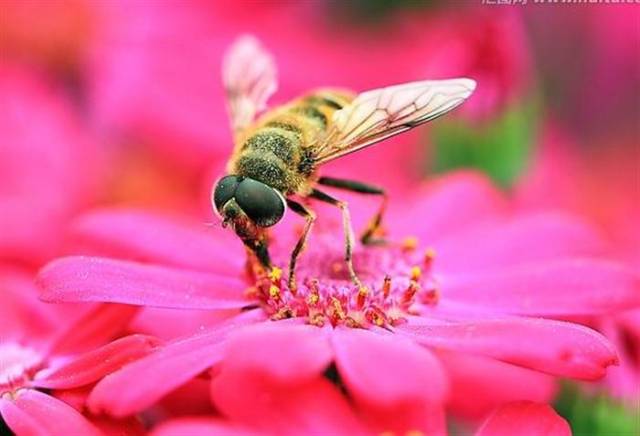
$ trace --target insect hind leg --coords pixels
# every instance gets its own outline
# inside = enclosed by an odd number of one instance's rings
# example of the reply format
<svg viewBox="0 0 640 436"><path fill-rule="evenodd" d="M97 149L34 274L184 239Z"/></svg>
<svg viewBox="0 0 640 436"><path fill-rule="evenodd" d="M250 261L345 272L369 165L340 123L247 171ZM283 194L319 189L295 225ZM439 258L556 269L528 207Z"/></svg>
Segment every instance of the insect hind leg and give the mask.
<svg viewBox="0 0 640 436"><path fill-rule="evenodd" d="M351 280L355 284L360 288L364 288L364 286L356 273L353 264L353 249L354 243L353 232L350 215L347 203L334 198L327 194L314 188L309 196L309 197L331 204L340 208L342 216L343 225L343 229L345 237L345 260Z"/></svg>
<svg viewBox="0 0 640 436"><path fill-rule="evenodd" d="M382 222L387 206L388 200L388 196L384 189L379 187L352 180L339 179L328 177L322 177L318 180L318 184L367 195L376 195L382 197L382 201L377 212L370 221L360 237L360 241L365 245L383 244L387 242L382 238L376 237L382 226Z"/></svg>

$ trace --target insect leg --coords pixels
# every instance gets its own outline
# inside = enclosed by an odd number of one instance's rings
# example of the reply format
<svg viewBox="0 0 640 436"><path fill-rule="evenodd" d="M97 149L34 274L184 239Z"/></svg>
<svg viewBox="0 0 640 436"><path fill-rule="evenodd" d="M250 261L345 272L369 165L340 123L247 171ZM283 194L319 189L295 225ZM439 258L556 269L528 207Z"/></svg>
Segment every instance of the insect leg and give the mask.
<svg viewBox="0 0 640 436"><path fill-rule="evenodd" d="M338 200L323 192L316 189L313 189L309 197L331 204L340 208L342 215L343 227L345 238L345 259L351 280L360 288L365 288L355 272L353 265L353 232L349 210L346 202Z"/></svg>
<svg viewBox="0 0 640 436"><path fill-rule="evenodd" d="M370 245L384 242L384 240L374 237L377 231L380 229L383 217L387 207L388 197L383 188L370 185L355 181L325 177L321 177L317 183L323 185L369 195L375 195L382 196L382 201L377 212L371 220L360 237L361 242L366 245Z"/></svg>
<svg viewBox="0 0 640 436"><path fill-rule="evenodd" d="M290 209L296 213L304 217L306 221L303 232L291 254L289 265L288 285L291 290L295 290L296 286L295 279L295 271L297 260L303 249L306 244L309 235L313 226L316 216L314 212L301 204L287 198L287 203Z"/></svg>

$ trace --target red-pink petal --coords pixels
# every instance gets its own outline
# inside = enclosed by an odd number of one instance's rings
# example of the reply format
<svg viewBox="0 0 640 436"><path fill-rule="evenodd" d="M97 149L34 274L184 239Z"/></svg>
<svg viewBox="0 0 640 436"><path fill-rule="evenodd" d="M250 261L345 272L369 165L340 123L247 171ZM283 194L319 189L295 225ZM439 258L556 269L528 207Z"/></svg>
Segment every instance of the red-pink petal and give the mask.
<svg viewBox="0 0 640 436"><path fill-rule="evenodd" d="M233 330L262 319L262 314L256 310L237 317L221 325L206 330L198 334L171 342L149 355L128 365L100 381L90 395L88 403L91 410L95 413L103 411L109 414L120 417L139 412L221 360L223 356L224 341Z"/></svg>
<svg viewBox="0 0 640 436"><path fill-rule="evenodd" d="M618 362L616 353L612 345L604 336L586 327L566 322L536 318L497 318L493 319L446 321L411 317L408 323L397 326L396 331L412 338L422 344L438 348L483 355L507 362L555 375L588 380L595 380L605 375L607 367Z"/></svg>
<svg viewBox="0 0 640 436"><path fill-rule="evenodd" d="M431 403L419 401L412 401L399 403L393 406L385 407L376 406L368 404L366 405L360 404L358 411L362 421L366 422L373 434L380 435L389 433L396 435L408 435L417 434L435 436L447 436L445 406L440 403Z"/></svg>
<svg viewBox="0 0 640 436"><path fill-rule="evenodd" d="M487 177L475 172L461 171L440 178L433 182L426 184L416 195L417 201L390 209L389 224L389 230L399 237L415 236L425 243L430 243L467 226L500 214L504 211L505 203L503 196L493 185Z"/></svg>
<svg viewBox="0 0 640 436"><path fill-rule="evenodd" d="M2 134L2 145L0 149L0 247L0 259L37 265L54 255L60 247L68 220L95 197L96 182L100 179L98 148L78 114L77 108L71 100L51 86L49 78L34 74L35 69L6 61L10 58L6 49L7 33L3 31L2 64L0 68L0 93L2 101L0 108L0 130ZM3 26L10 20L6 11L12 6L3 1L2 10ZM36 16L35 12L24 10L19 15ZM19 9L25 6L23 2L16 2Z"/></svg>
<svg viewBox="0 0 640 436"><path fill-rule="evenodd" d="M392 406L404 402L418 401L443 402L447 394L448 386L446 376L438 360L431 352L404 338L390 334L377 334L366 330L339 328L333 331L332 340L338 372L348 389L357 400L382 406Z"/></svg>
<svg viewBox="0 0 640 436"><path fill-rule="evenodd" d="M336 387L323 378L318 378L306 383L293 386L272 383L258 374L248 374L234 370L223 370L212 382L212 397L217 409L233 421L242 423L270 434L297 436L301 434L334 435L361 435L366 434L356 418L349 404Z"/></svg>
<svg viewBox="0 0 640 436"><path fill-rule="evenodd" d="M179 269L104 258L75 256L62 258L50 263L39 272L38 281L43 290L41 298L49 302L87 302L91 301L110 302L158 307L190 309L213 309L240 308L248 303L243 294L247 286L241 279L230 276Z"/></svg>
<svg viewBox="0 0 640 436"><path fill-rule="evenodd" d="M441 352L437 354L445 368L451 384L451 394L447 405L450 411L457 416L470 420L476 420L484 417L497 407L505 403L524 400L540 402L548 402L552 401L557 391L556 379L548 375L495 360L490 358L450 352Z"/></svg>
<svg viewBox="0 0 640 436"><path fill-rule="evenodd" d="M195 436L200 435L223 436L257 436L263 433L248 429L238 425L218 419L201 417L189 417L187 418L180 418L164 422L154 429L151 434L154 436Z"/></svg>
<svg viewBox="0 0 640 436"><path fill-rule="evenodd" d="M36 375L32 385L39 388L62 389L74 388L92 383L111 373L125 365L148 354L158 345L158 341L152 337L141 335L132 335L120 339L95 350L90 351L57 368Z"/></svg>
<svg viewBox="0 0 640 436"><path fill-rule="evenodd" d="M15 400L0 399L0 410L2 417L10 428L18 435L57 436L59 435L98 436L102 433L72 407L48 395L32 389L26 389L19 392Z"/></svg>
<svg viewBox="0 0 640 436"><path fill-rule="evenodd" d="M26 336L32 339L36 337L44 338L56 328L55 316L50 305L43 304L37 297L38 289L33 282L32 276L21 270L7 267L1 267L0 272L0 312L0 318L2 322L2 331L3 337L20 339Z"/></svg>
<svg viewBox="0 0 640 436"><path fill-rule="evenodd" d="M95 304L70 323L64 326L54 337L49 347L49 355L64 355L92 349L103 344L122 333L138 312L139 307L115 304Z"/></svg>
<svg viewBox="0 0 640 436"><path fill-rule="evenodd" d="M322 329L306 325L297 325L289 323L273 322L275 323L262 323L247 327L230 336L225 347L225 358L222 369L231 369L248 373L257 373L269 378L275 382L286 384L294 384L309 380L320 375L333 359L333 353L326 334Z"/></svg>
<svg viewBox="0 0 640 436"><path fill-rule="evenodd" d="M243 248L233 233L219 228L206 227L204 223L193 222L181 217L172 217L131 209L105 209L86 214L76 221L72 227L70 236L75 250L86 254L155 263L223 274L236 271L241 271L244 260Z"/></svg>
<svg viewBox="0 0 640 436"><path fill-rule="evenodd" d="M521 263L566 257L594 255L602 253L604 245L594 229L578 218L558 213L550 214L540 214L526 215L513 220L503 219L477 225L464 230L444 240L439 241L435 248L438 254L437 265L439 271L451 273L503 268L507 266Z"/></svg>
<svg viewBox="0 0 640 436"><path fill-rule="evenodd" d="M494 412L484 423L481 428L477 431L476 436L510 436L514 435L527 436L537 436L541 435L552 436L569 436L572 434L569 424L560 416L549 405L523 401L506 404Z"/></svg>
<svg viewBox="0 0 640 436"><path fill-rule="evenodd" d="M631 270L612 262L586 259L569 259L524 265L498 271L482 272L443 277L443 288L447 299L462 303L466 302L479 310L495 311L502 313L548 315L558 316L565 315L586 315L617 311L640 305L640 277Z"/></svg>

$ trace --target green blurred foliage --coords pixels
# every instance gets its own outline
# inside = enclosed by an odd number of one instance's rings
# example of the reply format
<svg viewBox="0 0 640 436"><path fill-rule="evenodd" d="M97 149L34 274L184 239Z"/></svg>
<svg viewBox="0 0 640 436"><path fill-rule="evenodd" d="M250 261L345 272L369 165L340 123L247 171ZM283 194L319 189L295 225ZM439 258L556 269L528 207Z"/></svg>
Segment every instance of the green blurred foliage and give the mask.
<svg viewBox="0 0 640 436"><path fill-rule="evenodd" d="M373 23L389 18L393 13L397 11L428 8L429 7L440 6L445 3L441 0L350 0L346 1L338 1L329 3L332 15L337 18L342 17L354 22Z"/></svg>
<svg viewBox="0 0 640 436"><path fill-rule="evenodd" d="M510 108L493 120L481 122L472 122L459 119L443 119L434 124L431 131L433 148L427 166L427 172L441 173L458 168L472 168L480 170L489 175L496 183L505 188L509 188L516 180L526 166L536 139L537 127L537 104L529 102Z"/></svg>
<svg viewBox="0 0 640 436"><path fill-rule="evenodd" d="M599 393L591 395L587 394L575 384L565 383L556 401L555 407L558 413L569 421L574 436L635 436L640 435L640 410L633 410L603 393Z"/></svg>

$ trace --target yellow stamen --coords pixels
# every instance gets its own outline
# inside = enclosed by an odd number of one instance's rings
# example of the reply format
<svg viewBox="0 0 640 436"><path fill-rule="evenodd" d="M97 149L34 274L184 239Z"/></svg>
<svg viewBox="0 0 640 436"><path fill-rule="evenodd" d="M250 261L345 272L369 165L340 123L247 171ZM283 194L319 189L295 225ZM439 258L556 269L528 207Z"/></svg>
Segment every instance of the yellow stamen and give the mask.
<svg viewBox="0 0 640 436"><path fill-rule="evenodd" d="M407 304L411 303L415 295L418 291L420 286L419 285L416 281L412 280L411 280L408 287L407 288L404 293L402 299L402 303L406 305Z"/></svg>
<svg viewBox="0 0 640 436"><path fill-rule="evenodd" d="M432 264L436 257L436 252L434 248L430 247L425 250L424 259L424 261L425 265L429 266Z"/></svg>
<svg viewBox="0 0 640 436"><path fill-rule="evenodd" d="M325 318L323 314L319 312L314 314L314 315L310 317L309 322L312 326L313 325L320 327L324 326L325 322Z"/></svg>
<svg viewBox="0 0 640 436"><path fill-rule="evenodd" d="M269 296L276 301L280 299L280 290L277 286L273 285L272 284L269 288Z"/></svg>
<svg viewBox="0 0 640 436"><path fill-rule="evenodd" d="M307 298L307 304L310 306L314 306L319 303L320 298L319 294L315 293L310 293L308 297Z"/></svg>
<svg viewBox="0 0 640 436"><path fill-rule="evenodd" d="M282 269L281 269L277 267L273 267L269 272L268 276L270 280L274 283L278 282L281 280L282 276Z"/></svg>
<svg viewBox="0 0 640 436"><path fill-rule="evenodd" d="M364 287L360 287L358 293L356 300L357 302L357 307L361 309L364 305L369 292L368 288Z"/></svg>
<svg viewBox="0 0 640 436"><path fill-rule="evenodd" d="M413 281L417 281L421 278L422 272L420 267L418 266L413 266L411 269L411 280Z"/></svg>
<svg viewBox="0 0 640 436"><path fill-rule="evenodd" d="M402 242L401 246L404 251L412 251L416 249L418 245L419 242L417 238L413 236L410 236L405 238Z"/></svg>
<svg viewBox="0 0 640 436"><path fill-rule="evenodd" d="M383 289L383 295L385 299L390 295L391 287L391 276L387 275L384 277L382 291Z"/></svg>
<svg viewBox="0 0 640 436"><path fill-rule="evenodd" d="M331 297L331 301L333 308L333 312L335 316L338 320L342 320L344 319L346 315L340 301L335 297Z"/></svg>

